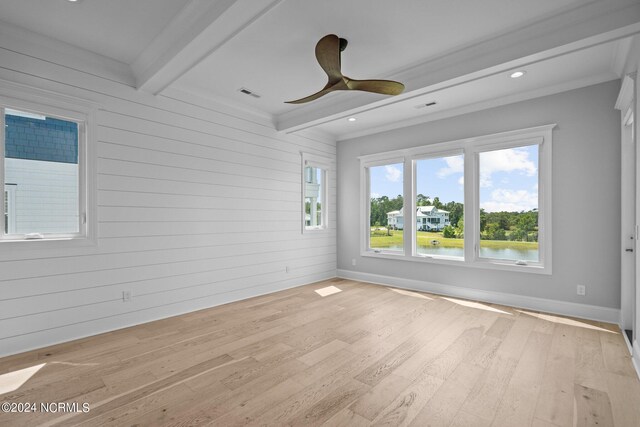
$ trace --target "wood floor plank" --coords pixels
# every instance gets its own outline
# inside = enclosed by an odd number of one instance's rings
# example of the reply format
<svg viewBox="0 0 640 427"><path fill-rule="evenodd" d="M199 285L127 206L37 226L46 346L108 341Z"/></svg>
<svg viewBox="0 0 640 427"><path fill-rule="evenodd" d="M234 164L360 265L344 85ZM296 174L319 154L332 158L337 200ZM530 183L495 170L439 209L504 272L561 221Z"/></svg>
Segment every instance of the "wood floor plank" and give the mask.
<svg viewBox="0 0 640 427"><path fill-rule="evenodd" d="M576 416L575 421L576 425L589 427L613 425L614 424L610 401L607 393L599 390L593 389L576 384L574 387L574 393L576 404Z"/></svg>
<svg viewBox="0 0 640 427"><path fill-rule="evenodd" d="M425 374L414 381L390 404L374 419L373 425L380 426L406 426L413 420L441 386L445 380Z"/></svg>
<svg viewBox="0 0 640 427"><path fill-rule="evenodd" d="M534 417L557 425L571 425L574 417L574 393L575 361L576 329L562 324L556 324L544 372L541 389L538 396Z"/></svg>
<svg viewBox="0 0 640 427"><path fill-rule="evenodd" d="M407 388L412 383L408 379L392 374L390 374L378 383L367 393L355 401L349 408L355 413L372 422L381 411L391 404L399 394Z"/></svg>
<svg viewBox="0 0 640 427"><path fill-rule="evenodd" d="M505 393L497 410L492 426L510 427L516 425L530 425L532 422L538 396L540 390L547 357L551 342L551 335L534 331L530 335L522 355L515 369Z"/></svg>
<svg viewBox="0 0 640 427"><path fill-rule="evenodd" d="M619 329L614 325L376 285L339 278L274 293L0 359L0 375L42 365L23 385L0 396L0 400L11 402L88 402L91 409L88 413L20 414L0 412L0 425L14 426L123 425L150 426L197 426L306 425L347 426L387 425L438 426L516 426L555 427L582 425L636 427L640 418L640 385ZM342 291L324 298L314 291L327 286L336 286Z"/></svg>
<svg viewBox="0 0 640 427"><path fill-rule="evenodd" d="M416 427L430 426L431 427L444 427L450 425L471 391L483 372L482 368L471 364L461 363L446 381L442 385L412 421L410 425Z"/></svg>

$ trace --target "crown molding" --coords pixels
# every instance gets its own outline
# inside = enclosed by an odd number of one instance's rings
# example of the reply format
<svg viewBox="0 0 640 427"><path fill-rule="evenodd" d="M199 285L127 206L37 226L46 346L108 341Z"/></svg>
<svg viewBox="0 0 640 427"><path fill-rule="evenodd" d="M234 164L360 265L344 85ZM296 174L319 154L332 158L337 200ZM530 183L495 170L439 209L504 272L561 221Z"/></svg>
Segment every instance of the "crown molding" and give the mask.
<svg viewBox="0 0 640 427"><path fill-rule="evenodd" d="M274 129L274 120L273 116L260 110L250 108L243 104L231 100L220 98L214 99L196 94L189 91L173 88L167 88L158 96L179 101L188 104L196 106L252 122Z"/></svg>
<svg viewBox="0 0 640 427"><path fill-rule="evenodd" d="M133 87L135 80L131 69L129 65L78 47L42 35L12 24L0 21L0 48L41 59L54 64L73 69Z"/></svg>
<svg viewBox="0 0 640 427"><path fill-rule="evenodd" d="M552 95L598 84L614 80L617 78L613 73L604 73L599 75L560 84L483 101L459 107L428 114L422 116L395 122L358 131L341 134L335 136L339 142L389 131L396 129L408 127L445 119L501 106Z"/></svg>
<svg viewBox="0 0 640 427"><path fill-rule="evenodd" d="M386 77L404 82L408 90L404 94L371 102L372 94L351 93L347 96L326 97L277 116L277 130L289 133L338 119L347 115L359 113L410 99L428 92L460 84L528 63L535 62L595 45L631 36L640 32L640 2L628 0L598 0L581 5L514 30L447 53Z"/></svg>
<svg viewBox="0 0 640 427"><path fill-rule="evenodd" d="M194 0L187 5L163 30L132 64L137 88L156 95L160 93L198 64L210 56L222 46L242 31L255 22L284 0L253 0L249 2L234 0L222 0L213 2L209 0Z"/></svg>

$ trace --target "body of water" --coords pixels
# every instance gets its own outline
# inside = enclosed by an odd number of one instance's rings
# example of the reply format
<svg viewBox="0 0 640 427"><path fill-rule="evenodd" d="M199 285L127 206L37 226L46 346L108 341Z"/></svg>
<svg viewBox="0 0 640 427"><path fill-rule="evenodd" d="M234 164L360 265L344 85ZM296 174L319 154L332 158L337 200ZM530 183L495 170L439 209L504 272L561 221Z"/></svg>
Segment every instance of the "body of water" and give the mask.
<svg viewBox="0 0 640 427"><path fill-rule="evenodd" d="M504 260L511 260L516 261L520 260L527 261L533 261L537 262L539 259L539 254L538 249L522 249L503 248L497 249L480 247L480 257ZM430 245L428 246L418 246L417 250L418 254L427 255L461 257L465 256L462 248L456 248L444 247L437 245ZM403 248L399 246L397 247L390 247L385 249L398 250L402 250Z"/></svg>

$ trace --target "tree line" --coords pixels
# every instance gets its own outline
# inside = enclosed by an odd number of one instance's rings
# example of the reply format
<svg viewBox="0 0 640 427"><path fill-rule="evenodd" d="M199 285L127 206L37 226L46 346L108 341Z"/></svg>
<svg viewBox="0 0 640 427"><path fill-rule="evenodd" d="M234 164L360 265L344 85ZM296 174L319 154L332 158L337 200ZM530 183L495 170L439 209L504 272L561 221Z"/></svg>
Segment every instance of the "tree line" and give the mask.
<svg viewBox="0 0 640 427"><path fill-rule="evenodd" d="M481 208L480 213L480 224L481 238L487 240L511 240L536 242L538 238L538 213L536 209L519 212L487 212ZM443 230L443 236L451 238L462 238L464 234L464 222L463 217L464 207L463 203L455 202L442 203L438 197L431 198L422 194L417 194L416 199L416 206L434 206L438 209L444 210L449 212L450 225ZM387 212L399 210L403 207L404 200L402 194L394 198L383 196L370 199L370 226L387 226Z"/></svg>

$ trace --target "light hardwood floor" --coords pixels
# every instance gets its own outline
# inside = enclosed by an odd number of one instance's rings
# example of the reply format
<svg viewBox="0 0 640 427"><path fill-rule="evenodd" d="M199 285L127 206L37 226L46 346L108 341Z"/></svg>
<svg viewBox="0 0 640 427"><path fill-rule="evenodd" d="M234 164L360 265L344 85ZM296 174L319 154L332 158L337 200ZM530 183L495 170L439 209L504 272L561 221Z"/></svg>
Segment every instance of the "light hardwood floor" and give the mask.
<svg viewBox="0 0 640 427"><path fill-rule="evenodd" d="M640 387L621 333L612 325L344 280L335 279L1 359L0 375L45 364L19 389L0 395L0 402L89 402L89 413L0 413L0 425L20 426L47 425L174 425L179 426L292 425L364 426L368 425L457 426L640 426ZM324 298L314 291L331 285L342 291Z"/></svg>

